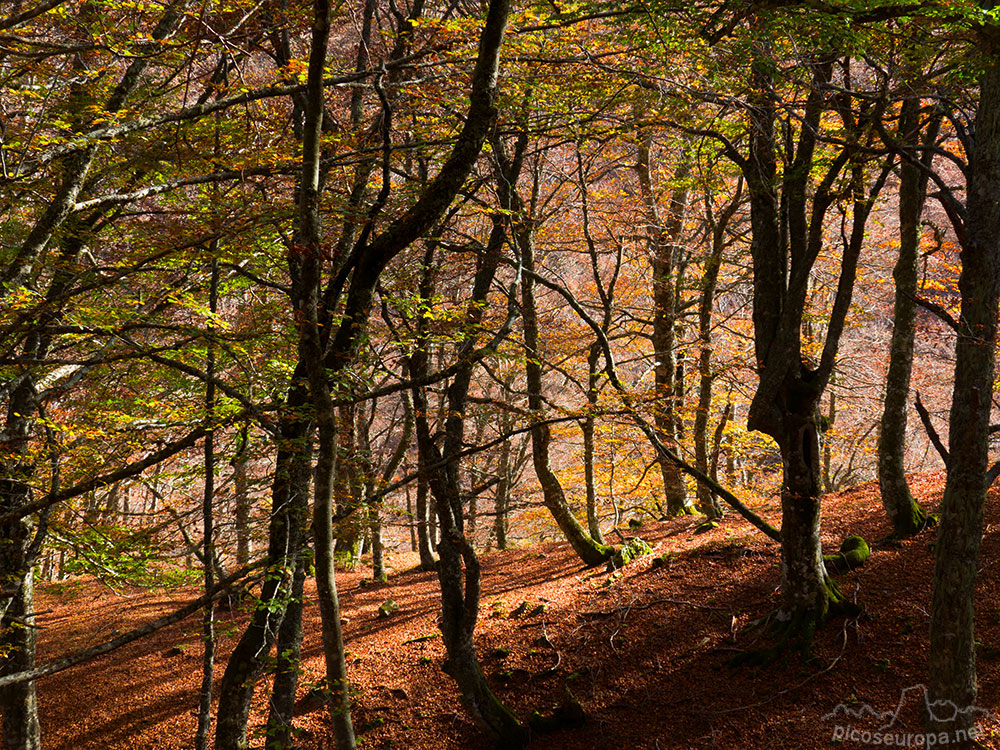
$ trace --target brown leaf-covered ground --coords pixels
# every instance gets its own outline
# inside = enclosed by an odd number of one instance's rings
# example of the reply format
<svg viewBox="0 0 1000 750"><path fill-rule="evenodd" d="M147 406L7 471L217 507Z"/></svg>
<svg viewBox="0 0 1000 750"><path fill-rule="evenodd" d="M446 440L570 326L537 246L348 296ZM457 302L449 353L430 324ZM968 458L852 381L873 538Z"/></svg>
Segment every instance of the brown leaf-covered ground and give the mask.
<svg viewBox="0 0 1000 750"><path fill-rule="evenodd" d="M806 665L797 657L769 667L733 669L729 659L767 641L750 623L775 608L779 575L777 547L731 513L720 528L696 536L694 519L648 522L635 532L670 560L654 569L651 556L632 563L618 576L580 566L565 543L483 555L484 593L479 630L479 653L496 692L522 717L537 709L546 714L569 687L587 713L586 725L534 738L531 748L567 748L776 748L865 747L863 731L876 731L889 722L862 713L863 706L890 713L902 702L898 719L886 730L898 746L920 725L921 686L926 680L933 531L899 545L877 547L865 568L841 578L842 591L866 607L861 619L832 621L816 638L817 664ZM399 557L388 585L363 586L364 570L338 575L352 679L357 691L354 720L364 747L438 750L487 747L459 705L452 682L440 669L444 651L437 634L438 591L435 575L414 571L412 557ZM46 678L39 685L45 747L49 750L191 748L201 667L200 626L197 617L83 666ZM38 609L52 611L40 617L41 661L105 640L171 610L196 591L115 593L93 581L83 579L42 586ZM992 496L988 508L977 603L981 718L988 746L1000 747L993 713L1000 705L1000 607L996 585L1000 563L1000 498ZM833 550L850 533L877 540L888 534L875 486L867 485L824 500L824 543ZM318 610L309 595L298 727L302 749L328 747L326 712L305 697L322 673ZM941 497L942 474L924 474L913 478L914 493L933 510ZM222 611L220 653L222 666L236 639L244 614ZM265 690L261 690L251 746L259 747ZM401 606L391 618L378 618L377 607L389 597ZM777 524L777 506L763 510Z"/></svg>

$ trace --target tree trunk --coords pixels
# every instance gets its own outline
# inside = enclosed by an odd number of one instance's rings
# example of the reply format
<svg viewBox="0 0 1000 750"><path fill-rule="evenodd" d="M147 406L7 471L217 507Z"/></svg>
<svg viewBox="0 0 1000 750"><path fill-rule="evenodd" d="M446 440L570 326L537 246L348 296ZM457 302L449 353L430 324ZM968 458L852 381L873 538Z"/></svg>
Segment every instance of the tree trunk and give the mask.
<svg viewBox="0 0 1000 750"><path fill-rule="evenodd" d="M214 539L215 516L214 511L215 481L215 433L212 429L205 438L203 456L204 482L202 504L202 553L204 589L207 595L214 587L216 558ZM195 743L196 750L208 750L211 719L212 692L214 680L216 643L215 634L215 608L214 599L205 604L202 627L203 655L203 671ZM211 427L215 419L216 401L215 377L216 363L214 340L209 340L207 350L205 404L206 419ZM213 256L211 264L211 275L209 295L209 309L213 315L217 312L218 306L219 265L218 258ZM217 243L213 243L213 251L217 251Z"/></svg>
<svg viewBox="0 0 1000 750"><path fill-rule="evenodd" d="M418 476L415 505L416 509L416 528L421 570L430 571L435 569L436 562L432 550L431 532L428 514L429 508L427 501L428 497L428 485L422 461L418 461Z"/></svg>
<svg viewBox="0 0 1000 750"><path fill-rule="evenodd" d="M893 527L892 537L900 539L914 535L926 526L930 518L913 497L907 482L904 463L907 441L906 431L909 394L914 349L918 260L920 245L920 223L927 186L927 178L920 166L904 161L900 169L898 217L899 221L899 255L894 268L895 298L888 373L878 443L878 477L882 503ZM900 122L900 131L906 134L918 123L919 100L912 97L904 102ZM928 132L929 141L933 143L938 127L932 124ZM923 161L929 169L932 157L927 155Z"/></svg>
<svg viewBox="0 0 1000 750"><path fill-rule="evenodd" d="M669 449L677 454L679 387L675 348L677 288L678 280L677 267L681 249L679 244L683 227L683 220L688 204L688 189L686 182L689 172L688 159L683 159L675 171L674 178L677 185L670 196L668 219L662 223L657 211L651 176L650 139L644 136L639 142L637 171L645 209L647 241L651 258L653 302L654 306L652 337L655 385L654 422L657 438ZM678 467L661 454L657 453L664 489L667 516L694 514L683 477Z"/></svg>
<svg viewBox="0 0 1000 750"><path fill-rule="evenodd" d="M709 466L708 435L708 424L712 398L712 388L715 378L711 366L712 351L711 326L717 282L722 263L722 255L726 245L725 235L729 222L741 202L742 182L735 195L716 222L710 194L706 196L706 218L712 231L712 247L705 260L702 275L702 286L698 314L698 326L700 351L698 363L699 379L698 403L692 436L695 448L695 465L699 470L716 480L715 471ZM710 519L722 517L722 508L715 495L703 483L698 483L697 492L699 509Z"/></svg>
<svg viewBox="0 0 1000 750"><path fill-rule="evenodd" d="M444 669L456 682L462 703L480 729L500 748L522 748L528 741L528 731L493 693L481 669L473 638L479 611L481 577L479 560L466 535L459 454L463 450L468 393L475 364L471 359L461 362L447 391L447 417L445 421L443 448L438 448L430 431L426 390L416 384L412 389L418 450L423 464L427 469L427 478L441 530L438 570L442 601L441 629L448 657ZM460 353L471 350L486 307L487 295L494 277L506 238L502 216L493 217L493 227L486 250L477 263L477 270L463 328L470 333L459 348ZM417 347L410 361L410 371L415 380L426 376L428 357L426 348ZM421 284L421 296L427 300L433 287L430 274L426 272ZM425 268L429 271L432 260L430 247L425 258Z"/></svg>
<svg viewBox="0 0 1000 750"><path fill-rule="evenodd" d="M495 492L494 525L494 532L497 548L502 551L508 547L507 530L507 524L511 467L511 454L510 441L506 440L501 444L497 470L498 474L498 480Z"/></svg>
<svg viewBox="0 0 1000 750"><path fill-rule="evenodd" d="M308 562L307 556L303 554L297 559L288 604L276 639L275 674L272 688L265 734L265 750L288 750L294 746L293 721L293 712L300 671L300 656L303 633L302 623L303 601L303 588Z"/></svg>
<svg viewBox="0 0 1000 750"><path fill-rule="evenodd" d="M16 593L7 603L6 611L0 621L0 655L0 676L29 670L35 668L36 631L34 627L34 580L30 562L27 557L31 540L31 525L23 520L4 525L2 550L0 554L0 568L5 574L4 581L19 580ZM2 713L2 731L5 750L40 750L41 740L35 685L34 680L0 688L0 709ZM9 572L21 570L16 579ZM8 509L5 502L2 510Z"/></svg>
<svg viewBox="0 0 1000 750"><path fill-rule="evenodd" d="M237 567L242 567L248 564L253 551L250 529L250 521L251 501L249 493L249 440L248 427L244 427L240 432L239 441L236 454L233 459L234 507L236 542L236 559Z"/></svg>
<svg viewBox="0 0 1000 750"><path fill-rule="evenodd" d="M264 582L259 600L247 628L231 655L220 684L216 723L215 750L245 750L248 716L255 686L267 665L272 647L290 599L293 575L304 540L309 503L312 458L309 439L311 424L302 420L299 413L307 403L307 391L296 381L302 376L300 367L294 374L280 428L279 446L272 492L272 508L269 521L268 566L270 573Z"/></svg>
<svg viewBox="0 0 1000 750"><path fill-rule="evenodd" d="M950 417L948 474L941 508L931 609L930 644L930 696L933 701L949 700L961 711L947 726L928 725L931 731L970 730L976 718L975 712L961 712L975 704L977 693L974 624L975 585L987 487L989 420L992 402L1000 277L1000 130L1000 57L993 55L985 59L986 67L980 78L980 96L975 123L975 148L970 152L965 231L960 231L962 266L959 281L961 311L956 349L955 380Z"/></svg>
<svg viewBox="0 0 1000 750"><path fill-rule="evenodd" d="M560 482L550 467L549 451L551 440L550 428L542 419L543 402L542 395L542 365L543 357L540 348L533 279L531 275L534 271L532 229L528 227L519 232L518 241L524 273L521 281L522 313L526 355L525 364L528 405L534 416L531 433L533 465L543 493L543 501L562 532L582 561L589 566L599 565L611 557L614 550L590 537L573 514L567 502Z"/></svg>
<svg viewBox="0 0 1000 750"><path fill-rule="evenodd" d="M0 676L34 669L36 644L33 564L40 547L40 540L34 540L35 530L27 517L0 524L0 580L3 589L14 589L14 595L0 603ZM0 440L3 455L0 482L0 512L14 510L28 501L30 494L30 479L36 470L29 449L30 418L37 410L37 394L30 374L24 374L10 394L4 430ZM38 750L41 746L35 682L29 681L0 688L0 710L2 714L2 731L5 750Z"/></svg>

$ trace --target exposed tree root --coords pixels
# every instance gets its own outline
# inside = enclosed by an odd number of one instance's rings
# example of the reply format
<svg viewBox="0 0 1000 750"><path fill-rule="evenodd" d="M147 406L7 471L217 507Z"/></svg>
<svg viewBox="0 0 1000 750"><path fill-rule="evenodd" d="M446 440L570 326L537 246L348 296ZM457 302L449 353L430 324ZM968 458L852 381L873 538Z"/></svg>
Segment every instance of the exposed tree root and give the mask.
<svg viewBox="0 0 1000 750"><path fill-rule="evenodd" d="M861 606L846 599L833 579L827 576L823 582L827 593L822 607L789 614L779 609L754 622L753 627L763 627L768 638L772 639L772 645L739 654L727 663L733 667L752 667L769 666L779 661L786 664L789 654L797 652L805 663L813 663L812 647L816 631L833 618L839 616L857 617L864 610Z"/></svg>

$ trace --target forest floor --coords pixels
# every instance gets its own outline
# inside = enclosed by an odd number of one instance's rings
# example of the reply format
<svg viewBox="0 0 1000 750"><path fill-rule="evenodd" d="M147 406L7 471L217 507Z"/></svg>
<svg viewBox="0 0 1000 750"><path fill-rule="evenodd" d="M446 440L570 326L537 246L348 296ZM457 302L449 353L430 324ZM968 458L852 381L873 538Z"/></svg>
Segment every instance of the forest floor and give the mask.
<svg viewBox="0 0 1000 750"><path fill-rule="evenodd" d="M536 708L545 715L569 688L588 714L584 726L536 737L530 747L547 749L782 748L863 747L876 741L871 733L893 734L892 744L917 746L927 669L930 586L933 564L933 531L895 546L877 546L864 568L839 578L843 593L866 607L861 618L833 620L817 635L812 663L793 655L785 662L757 669L729 667L732 657L767 644L767 636L750 624L776 607L780 572L778 546L730 512L719 528L695 535L696 518L651 522L622 534L644 538L667 563L654 569L652 555L631 563L618 575L581 567L567 544L554 544L483 554L483 596L477 643L484 667L497 694L523 719ZM413 556L398 556L388 585L363 585L366 570L338 574L352 681L357 690L354 719L363 748L447 749L488 747L462 709L451 679L442 673L443 650L435 621L440 606L436 576L415 570ZM44 745L48 750L191 748L202 659L197 616L85 665L42 679L39 689ZM107 639L168 612L197 595L195 590L115 592L87 578L39 586L40 662ZM988 507L977 602L980 719L987 747L1000 747L996 710L1000 707L1000 497L992 495ZM859 533L872 542L888 534L875 485L866 485L824 499L824 546L835 551L846 536ZM319 617L313 593L308 593L299 709L300 748L328 748L326 711L306 696L322 675ZM220 671L238 636L245 612L220 612ZM913 476L913 493L932 511L940 501L943 474ZM250 747L259 747L266 689L260 690ZM378 617L378 606L391 597L400 609L387 619ZM776 502L760 511L777 525L780 515Z"/></svg>

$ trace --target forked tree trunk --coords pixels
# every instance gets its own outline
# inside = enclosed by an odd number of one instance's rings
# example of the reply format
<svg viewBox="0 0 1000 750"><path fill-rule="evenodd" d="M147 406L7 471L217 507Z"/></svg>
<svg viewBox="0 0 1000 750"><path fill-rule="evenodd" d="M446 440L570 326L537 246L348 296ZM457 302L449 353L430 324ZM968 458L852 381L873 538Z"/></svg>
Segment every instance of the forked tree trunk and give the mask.
<svg viewBox="0 0 1000 750"><path fill-rule="evenodd" d="M427 469L427 477L441 531L438 570L442 601L441 630L448 657L443 669L456 681L462 704L478 727L500 748L522 748L529 738L527 730L492 692L480 665L473 637L479 611L481 576L479 560L466 534L461 487L460 454L463 448L468 393L475 362L468 360L461 362L447 391L447 415L442 448L436 445L429 426L426 390L416 384L412 389L418 450L423 464ZM497 215L484 256L479 259L471 297L467 310L464 330L471 332L459 351L470 351L485 310L487 297L505 242L503 219ZM426 376L428 357L426 349L418 347L410 359L410 372L416 381ZM430 248L425 259L425 276L420 288L425 299L432 286L428 274L431 264Z"/></svg>
<svg viewBox="0 0 1000 750"><path fill-rule="evenodd" d="M269 710L265 732L265 750L288 750L294 746L293 712L299 678L301 646L303 634L302 622L303 600L303 589L308 560L304 553L298 558L293 576L290 596L275 644L275 674L268 706Z"/></svg>
<svg viewBox="0 0 1000 750"><path fill-rule="evenodd" d="M220 683L216 723L215 750L245 750L247 725L254 690L270 659L270 653L292 594L292 581L300 550L304 544L308 512L312 457L309 438L311 424L298 418L297 414L307 402L306 390L300 385L292 385L286 400L287 415L282 421L273 487L268 546L269 574L265 579L259 600L251 616L251 620L232 653ZM293 382L302 375L298 369L293 375Z"/></svg>

